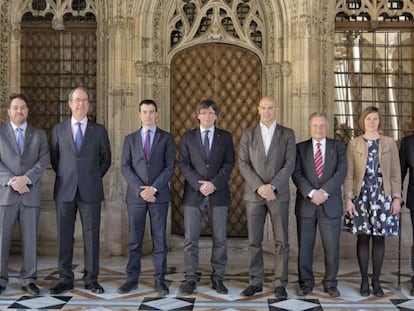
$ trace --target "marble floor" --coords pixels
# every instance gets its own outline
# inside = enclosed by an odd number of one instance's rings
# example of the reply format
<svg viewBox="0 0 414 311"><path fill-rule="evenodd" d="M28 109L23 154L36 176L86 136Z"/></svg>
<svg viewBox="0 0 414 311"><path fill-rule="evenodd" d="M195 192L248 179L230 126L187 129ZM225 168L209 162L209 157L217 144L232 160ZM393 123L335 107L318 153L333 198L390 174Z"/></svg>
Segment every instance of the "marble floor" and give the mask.
<svg viewBox="0 0 414 311"><path fill-rule="evenodd" d="M382 283L385 295L382 299L374 296L364 297L359 296L360 279L356 260L342 260L339 276L339 289L342 295L334 300L324 293L320 282L323 276L323 267L321 262L315 262L316 279L317 283L313 293L303 298L296 296L297 284L296 262L291 262L290 267L288 293L289 297L285 300L276 299L272 290L271 255L265 255L266 280L263 292L251 297L240 297L240 293L248 284L248 275L247 252L240 250L230 251L228 268L224 282L229 289L228 295L218 294L210 288L209 251L201 250L200 280L197 285L197 291L191 296L181 296L180 285L184 278L183 269L183 251L170 252L168 258L168 274L166 278L170 287L170 294L165 298L158 297L153 289L151 256L146 256L143 260L143 269L138 289L123 295L117 294L117 288L125 281L126 258L101 259L101 269L99 281L105 289L105 294L93 294L83 288L82 275L82 258L74 259L74 270L76 274L75 289L59 296L49 296L46 289L55 283L57 275L55 258L40 256L38 266L38 283L42 293L37 297L25 296L21 290L20 282L16 277L20 268L20 258L12 257L9 265L11 278L6 290L0 297L0 310L50 310L57 309L74 311L79 310L198 310L212 311L217 310L272 310L402 310L414 310L414 297L409 295L409 262L402 262L401 268L400 289L398 285L397 262L385 261L383 270Z"/></svg>

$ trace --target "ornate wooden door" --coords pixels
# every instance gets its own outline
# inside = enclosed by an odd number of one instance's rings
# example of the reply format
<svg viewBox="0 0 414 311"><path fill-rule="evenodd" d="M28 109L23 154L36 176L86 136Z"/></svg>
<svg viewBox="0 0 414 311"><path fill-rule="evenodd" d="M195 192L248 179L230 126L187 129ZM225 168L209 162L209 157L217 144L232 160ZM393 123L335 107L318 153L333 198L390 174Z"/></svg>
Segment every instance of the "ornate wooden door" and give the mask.
<svg viewBox="0 0 414 311"><path fill-rule="evenodd" d="M216 123L217 127L230 131L233 136L236 155L236 163L230 179L231 197L231 206L229 210L227 232L229 237L247 237L247 227L244 207L242 203L243 179L238 169L237 160L239 142L243 129L257 122L257 105L261 95L261 74L262 70L260 59L253 53L241 47L227 44L210 43L194 46L180 52L174 56L171 65L171 132L174 137L177 155L182 134L187 130L199 126L195 109L200 100L208 98L215 100L220 108L220 113ZM177 165L171 184L172 198L172 230L174 234L184 234L182 199L184 180ZM201 235L211 235L205 219Z"/></svg>

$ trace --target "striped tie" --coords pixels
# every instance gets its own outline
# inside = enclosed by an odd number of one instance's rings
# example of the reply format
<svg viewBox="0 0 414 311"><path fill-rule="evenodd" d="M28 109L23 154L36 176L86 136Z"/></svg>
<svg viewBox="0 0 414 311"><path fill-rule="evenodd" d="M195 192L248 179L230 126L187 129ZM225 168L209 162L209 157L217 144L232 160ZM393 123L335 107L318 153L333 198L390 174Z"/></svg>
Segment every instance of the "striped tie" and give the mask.
<svg viewBox="0 0 414 311"><path fill-rule="evenodd" d="M321 178L323 170L323 162L321 148L320 149L321 143L318 142L316 145L317 145L317 150L315 154L315 166L317 175L319 179Z"/></svg>

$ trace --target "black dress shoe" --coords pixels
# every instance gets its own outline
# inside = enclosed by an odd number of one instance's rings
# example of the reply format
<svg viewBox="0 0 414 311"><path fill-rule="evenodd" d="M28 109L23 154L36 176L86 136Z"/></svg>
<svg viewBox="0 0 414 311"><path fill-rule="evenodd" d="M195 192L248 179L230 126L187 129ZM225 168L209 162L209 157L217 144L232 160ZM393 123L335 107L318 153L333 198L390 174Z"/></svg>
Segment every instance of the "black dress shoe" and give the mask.
<svg viewBox="0 0 414 311"><path fill-rule="evenodd" d="M90 283L85 284L85 289L91 290L93 292L91 293L99 294L104 293L104 289L103 288L98 282L95 281Z"/></svg>
<svg viewBox="0 0 414 311"><path fill-rule="evenodd" d="M360 295L364 297L368 297L370 295L370 291L368 282L363 282L362 284L361 282L360 291Z"/></svg>
<svg viewBox="0 0 414 311"><path fill-rule="evenodd" d="M5 286L1 286L0 284L0 294L7 288Z"/></svg>
<svg viewBox="0 0 414 311"><path fill-rule="evenodd" d="M217 293L222 294L228 294L228 290L225 285L224 285L222 280L212 280L212 287Z"/></svg>
<svg viewBox="0 0 414 311"><path fill-rule="evenodd" d="M245 296L245 297L249 296L253 296L254 294L262 291L262 287L261 286L249 285L247 288L240 293L240 296Z"/></svg>
<svg viewBox="0 0 414 311"><path fill-rule="evenodd" d="M413 296L414 296L414 288L413 286L410 290L410 295ZM1 294L1 290L0 288L0 292Z"/></svg>
<svg viewBox="0 0 414 311"><path fill-rule="evenodd" d="M133 290L137 289L138 287L137 281L126 281L123 285L118 288L117 292L120 294L126 294Z"/></svg>
<svg viewBox="0 0 414 311"><path fill-rule="evenodd" d="M328 293L329 296L335 298L340 296L340 293L338 289L336 288L338 287L330 287L327 289L325 289L325 292Z"/></svg>
<svg viewBox="0 0 414 311"><path fill-rule="evenodd" d="M154 280L154 289L159 292L157 293L161 296L165 296L169 294L169 290L164 280Z"/></svg>
<svg viewBox="0 0 414 311"><path fill-rule="evenodd" d="M309 294L313 291L313 287L303 286L298 290L297 295L298 296L305 296Z"/></svg>
<svg viewBox="0 0 414 311"><path fill-rule="evenodd" d="M70 290L74 288L73 284L67 284L60 282L58 282L55 286L49 289L49 294L54 295L60 294L66 291Z"/></svg>
<svg viewBox="0 0 414 311"><path fill-rule="evenodd" d="M285 288L281 286L277 286L279 287L276 287L274 291L275 293L276 298L285 299L288 297L287 293Z"/></svg>
<svg viewBox="0 0 414 311"><path fill-rule="evenodd" d="M194 281L186 281L183 286L182 289L182 294L187 295L192 295L196 288L196 282Z"/></svg>
<svg viewBox="0 0 414 311"><path fill-rule="evenodd" d="M23 285L21 289L25 292L33 296L35 296L40 294L40 289L33 283L28 283L28 284L24 286Z"/></svg>
<svg viewBox="0 0 414 311"><path fill-rule="evenodd" d="M379 281L378 283L374 283L373 281L372 285L373 289L373 294L378 297L383 297L384 295L384 293L381 287Z"/></svg>

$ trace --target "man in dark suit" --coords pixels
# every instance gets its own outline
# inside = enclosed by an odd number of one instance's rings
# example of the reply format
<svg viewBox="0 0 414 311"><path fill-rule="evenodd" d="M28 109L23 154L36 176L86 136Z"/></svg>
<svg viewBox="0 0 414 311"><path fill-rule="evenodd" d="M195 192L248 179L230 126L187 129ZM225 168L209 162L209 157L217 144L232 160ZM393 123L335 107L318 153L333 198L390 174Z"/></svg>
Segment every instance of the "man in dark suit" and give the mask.
<svg viewBox="0 0 414 311"><path fill-rule="evenodd" d="M340 293L337 288L337 275L339 267L341 222L343 211L343 205L341 187L345 179L347 171L346 158L346 147L343 142L327 138L329 127L327 115L321 112L314 112L309 119L309 131L312 138L297 145L296 167L292 177L297 189L295 213L296 211L299 252L298 265L300 287L298 292L298 296L304 296L312 292L314 286L313 257L317 226L319 226L320 235L324 251L325 261L325 276L322 283L325 291L332 297L338 297Z"/></svg>
<svg viewBox="0 0 414 311"><path fill-rule="evenodd" d="M240 296L250 296L262 291L264 276L264 269L262 247L263 235L266 216L269 212L272 225L275 244L274 275L274 290L277 298L287 298L286 288L288 280L288 264L289 256L288 233L289 207L289 179L294 169L296 148L294 131L275 123L278 108L275 101L270 97L264 97L259 101L258 110L260 118L260 123L253 127L248 128L243 132L240 143L239 158L239 165L240 171L245 180L244 193L243 198L245 202L248 227L250 283L248 287L242 292Z"/></svg>
<svg viewBox="0 0 414 311"><path fill-rule="evenodd" d="M22 266L20 274L23 291L31 295L37 295L41 292L36 285L37 269L37 234L40 210L41 192L41 178L49 162L49 154L46 133L42 130L28 125L27 120L29 110L25 96L21 94L12 94L9 99L8 113L10 122L0 126L0 255L1 259L0 274L0 294L4 291L9 280L8 275L8 265L9 251L13 233L16 223L19 222L22 245Z"/></svg>
<svg viewBox="0 0 414 311"><path fill-rule="evenodd" d="M139 105L139 111L142 127L137 131L125 137L122 155L122 173L128 185L126 196L129 224L129 243L128 248L129 258L126 270L127 274L127 281L118 289L119 293L124 294L136 289L141 270L141 263L142 247L145 231L146 215L149 213L153 246L153 263L155 268L154 281L154 289L162 296L168 295L169 290L164 280L167 267L167 248L166 233L168 206L170 198L169 181L174 172L175 155L173 138L168 132L164 131L156 126L157 114L157 104L152 100L142 100Z"/></svg>
<svg viewBox="0 0 414 311"><path fill-rule="evenodd" d="M227 215L230 202L230 193L228 183L234 164L234 148L231 134L214 126L219 113L219 106L212 100L203 100L196 107L197 117L200 123L199 127L188 131L183 135L180 147L179 158L179 167L185 178L185 185L183 198L185 235L184 246L185 283L182 289L183 294L192 294L196 288L197 277L196 273L199 263L199 252L198 245L202 224L203 214L208 213L208 223L210 224L213 244L211 260L212 270L212 288L221 294L227 294L228 290L223 283L223 279L227 262L226 230L227 226Z"/></svg>
<svg viewBox="0 0 414 311"><path fill-rule="evenodd" d="M409 180L407 190L406 206L410 209L411 223L414 229L414 140L414 135L409 135L402 139L399 152L401 168L401 178L403 183L408 172L409 175ZM411 250L411 266L413 272L414 270L414 245L412 245ZM410 295L414 297L414 275L411 278L411 286ZM414 230L413 228L413 240L414 242Z"/></svg>
<svg viewBox="0 0 414 311"><path fill-rule="evenodd" d="M111 165L111 153L108 135L105 127L88 119L87 114L90 107L88 94L86 89L79 87L72 90L69 94L69 104L72 114L71 118L62 123L58 124L54 127L51 142L51 163L56 175L54 194L57 210L57 219L59 254L58 262L59 280L55 286L49 289L50 294L59 294L74 287L74 274L72 270L74 231L76 216L78 209L81 218L84 246L84 276L85 288L95 293L103 293L104 289L97 281L99 270L99 248L101 201L104 199L102 179Z"/></svg>

